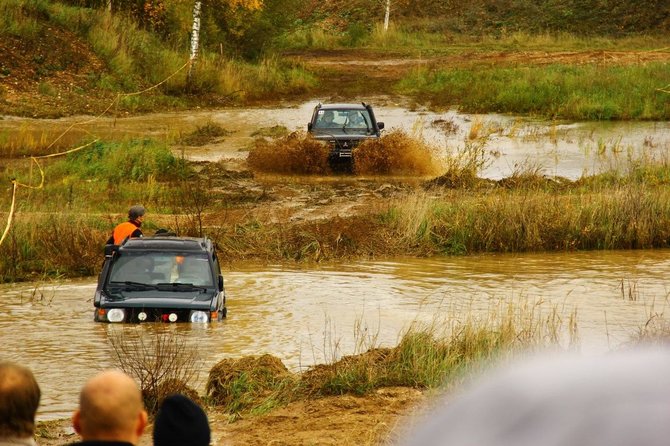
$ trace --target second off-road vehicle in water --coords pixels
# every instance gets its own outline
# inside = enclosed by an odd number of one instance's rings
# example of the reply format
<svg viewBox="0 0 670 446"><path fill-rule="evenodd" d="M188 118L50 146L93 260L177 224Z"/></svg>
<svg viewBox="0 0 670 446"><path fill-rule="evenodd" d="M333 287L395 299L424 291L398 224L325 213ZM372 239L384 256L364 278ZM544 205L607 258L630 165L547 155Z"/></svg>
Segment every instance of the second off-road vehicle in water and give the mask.
<svg viewBox="0 0 670 446"><path fill-rule="evenodd" d="M330 147L330 161L351 164L353 163L353 149L364 140L372 138L379 138L384 127L384 123L376 120L372 107L368 104L363 103L357 104L353 103L323 104L319 103L314 109L311 120L308 124L308 131L315 139L326 142Z"/></svg>
<svg viewBox="0 0 670 446"><path fill-rule="evenodd" d="M197 238L156 235L152 237L131 238L118 245L106 245L105 257L94 298L94 320L98 322L123 323L160 322L177 322L208 323L222 320L227 314L225 289L214 243L209 238Z"/></svg>

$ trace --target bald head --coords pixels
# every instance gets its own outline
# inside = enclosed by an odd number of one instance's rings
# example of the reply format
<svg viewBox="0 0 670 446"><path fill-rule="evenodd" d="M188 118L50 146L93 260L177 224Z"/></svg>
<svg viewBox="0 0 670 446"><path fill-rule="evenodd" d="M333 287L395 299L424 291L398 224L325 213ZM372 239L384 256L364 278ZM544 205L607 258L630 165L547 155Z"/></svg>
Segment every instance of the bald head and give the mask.
<svg viewBox="0 0 670 446"><path fill-rule="evenodd" d="M41 395L40 389L31 371L23 366L11 362L1 361L0 366L0 438L17 437L21 438L33 436L35 425L35 418Z"/></svg>
<svg viewBox="0 0 670 446"><path fill-rule="evenodd" d="M108 370L100 373L87 381L80 394L80 406L73 416L73 424L76 431L86 440L124 441L136 444L146 425L147 415L143 408L141 392L134 380L123 372L115 370Z"/></svg>

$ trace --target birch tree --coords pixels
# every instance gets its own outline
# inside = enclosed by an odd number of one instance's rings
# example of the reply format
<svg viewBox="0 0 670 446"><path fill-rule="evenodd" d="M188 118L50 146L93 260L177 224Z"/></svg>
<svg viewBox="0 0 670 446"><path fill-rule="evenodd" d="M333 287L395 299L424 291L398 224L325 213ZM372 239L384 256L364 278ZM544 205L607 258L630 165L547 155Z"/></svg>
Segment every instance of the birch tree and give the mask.
<svg viewBox="0 0 670 446"><path fill-rule="evenodd" d="M190 85L194 75L195 64L198 56L200 43L200 29L203 1L197 0L194 3L192 28L191 32L190 51L189 62L190 62L187 80ZM253 10L261 9L263 5L262 0L209 0L205 3L211 7L216 7L225 4L235 8L241 8Z"/></svg>
<svg viewBox="0 0 670 446"><path fill-rule="evenodd" d="M388 30L390 18L390 12L391 0L386 0L385 11L384 20L384 24L383 26L384 32L387 32Z"/></svg>
<svg viewBox="0 0 670 446"><path fill-rule="evenodd" d="M193 11L193 19L192 26L190 43L189 68L187 78L188 85L191 85L194 73L195 64L198 53L200 37L200 21L202 2L200 1L195 1Z"/></svg>
<svg viewBox="0 0 670 446"><path fill-rule="evenodd" d="M409 0L376 0L384 7L384 14L383 31L387 32L389 27L390 21L391 11L394 7L398 7L409 4Z"/></svg>

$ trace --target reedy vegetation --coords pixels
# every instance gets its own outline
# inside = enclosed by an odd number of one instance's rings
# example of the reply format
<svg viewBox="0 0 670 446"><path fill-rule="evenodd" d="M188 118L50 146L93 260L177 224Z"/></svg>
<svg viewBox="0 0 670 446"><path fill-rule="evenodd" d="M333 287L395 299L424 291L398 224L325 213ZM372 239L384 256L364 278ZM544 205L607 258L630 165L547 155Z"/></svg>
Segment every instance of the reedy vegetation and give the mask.
<svg viewBox="0 0 670 446"><path fill-rule="evenodd" d="M125 218L118 210L138 201L151 208L151 217L144 229L149 234L158 227L169 227L184 235L210 235L228 260L315 261L407 255L428 255L597 249L643 249L668 247L670 238L670 167L666 159L631 159L627 167L572 182L548 179L533 170L518 172L496 183L476 177L483 160L476 153L453 155L441 170L444 174L363 214L286 225L266 219L261 214L228 212L246 207L243 197L236 198L213 186L206 173L196 174L187 162L173 156L166 143L149 140L130 141L101 143L46 165L46 182L42 190L19 189L17 215L8 241L0 247L0 276L4 281L25 279L34 275L92 275L99 269L102 246L114 225ZM24 183L39 183L38 169L26 170L25 166L6 171ZM0 197L1 208L9 208L10 195ZM388 134L397 144L399 135ZM246 197L246 201L264 198Z"/></svg>
<svg viewBox="0 0 670 446"><path fill-rule="evenodd" d="M354 327L355 346L353 352L340 352L339 340L331 338L325 329L324 349L330 349L330 359L324 364L316 364L299 373L290 372L279 358L266 354L221 360L210 369L202 403L217 408L230 415L231 421L248 414L260 415L300 399L346 394L365 395L382 387L401 386L423 390L450 391L492 366L536 352L579 350L578 315L576 310L562 309L546 301L508 297L491 300L487 308L448 308L428 322L415 322L401 337L397 346L389 347L379 345L375 335L359 322ZM116 360L125 371L137 377L143 387L143 394L154 404L171 391L187 392L194 398L200 398L189 386L202 367L201 360L192 353L196 350L187 345L174 331L160 331L151 339L128 335L122 330L111 337ZM667 342L670 331L663 313L657 313L651 308L648 322L624 344L612 348L628 348L635 345Z"/></svg>
<svg viewBox="0 0 670 446"><path fill-rule="evenodd" d="M578 347L578 341L576 312L561 314L557 308L541 301L533 302L522 299L502 299L490 302L490 308L477 311L471 308L459 311L446 309L444 313L428 323L416 323L403 334L397 347L383 347L377 344L376 337L359 324L353 329L357 345L353 354L343 355L336 340L329 346L332 359L326 364L317 364L300 373L291 373L278 358L266 354L235 359L226 357L210 369L206 387L206 402L223 410L235 418L242 414L258 415L296 400L311 397L348 394L364 395L381 387L402 386L423 389L442 389L454 387L493 363L506 360L538 350L554 349L563 350ZM134 358L131 364L144 364L141 370L154 368L154 356L145 350L134 352L127 349L123 352ZM189 364L197 369L197 364L179 360L179 364Z"/></svg>

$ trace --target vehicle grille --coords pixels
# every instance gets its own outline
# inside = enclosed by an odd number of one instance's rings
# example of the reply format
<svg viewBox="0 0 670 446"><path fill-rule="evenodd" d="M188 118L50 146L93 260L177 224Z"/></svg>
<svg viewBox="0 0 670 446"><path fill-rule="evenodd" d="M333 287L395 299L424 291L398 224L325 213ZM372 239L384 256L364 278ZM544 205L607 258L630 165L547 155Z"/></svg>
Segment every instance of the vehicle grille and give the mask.
<svg viewBox="0 0 670 446"><path fill-rule="evenodd" d="M189 322L190 310L163 308L150 308L148 309L136 308L126 309L126 322L164 322L168 323L171 322L169 319L170 314L176 314L178 319L174 322ZM140 320L139 316L143 311L147 316L145 320Z"/></svg>

